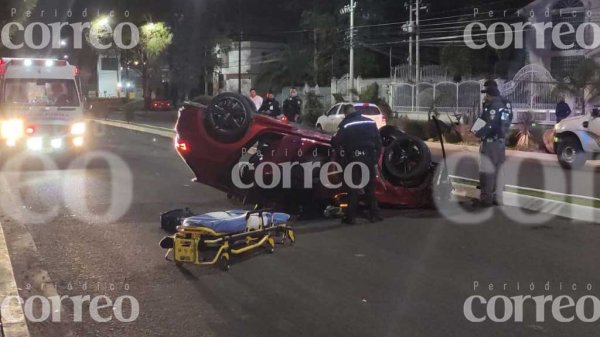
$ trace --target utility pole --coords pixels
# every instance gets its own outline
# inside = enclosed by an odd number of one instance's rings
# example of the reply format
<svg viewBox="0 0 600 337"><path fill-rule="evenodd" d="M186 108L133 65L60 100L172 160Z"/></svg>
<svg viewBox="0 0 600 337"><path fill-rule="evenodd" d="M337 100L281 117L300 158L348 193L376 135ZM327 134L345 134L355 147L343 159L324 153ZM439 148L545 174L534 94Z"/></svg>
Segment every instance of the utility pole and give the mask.
<svg viewBox="0 0 600 337"><path fill-rule="evenodd" d="M351 83L350 102L353 102L353 92L355 88L354 83L354 16L355 4L354 0L350 0L350 60L349 58L350 66L349 75Z"/></svg>
<svg viewBox="0 0 600 337"><path fill-rule="evenodd" d="M242 60L241 55L243 36L242 15L241 4L241 0L238 0L238 21L240 26L238 50L238 93L242 95Z"/></svg>
<svg viewBox="0 0 600 337"><path fill-rule="evenodd" d="M416 14L416 40L415 47L416 65L415 69L416 71L415 75L415 79L417 86L417 88L420 80L419 72L420 74L420 59L419 36L420 30L419 23L420 1L421 0L415 0L416 4L415 6Z"/></svg>
<svg viewBox="0 0 600 337"><path fill-rule="evenodd" d="M420 77L420 44L419 46L420 40L420 31L419 18L419 14L421 10L428 10L427 6L422 6L422 0L415 0L416 23L416 34L415 53L416 61L415 74L416 92L416 96L417 112L419 107L418 104L419 89Z"/></svg>
<svg viewBox="0 0 600 337"><path fill-rule="evenodd" d="M243 33L244 32L240 31L238 45L238 93L242 95L242 55L241 51L242 49Z"/></svg>
<svg viewBox="0 0 600 337"><path fill-rule="evenodd" d="M409 24L408 28L409 36L409 69L412 69L413 63L413 7L411 2L409 5Z"/></svg>
<svg viewBox="0 0 600 337"><path fill-rule="evenodd" d="M353 96L352 92L355 87L354 84L354 13L357 3L355 0L350 0L350 4L345 6L340 10L340 14L350 14L350 20L349 43L349 47L350 51L349 58L349 76L350 84L348 88L348 92L351 103L353 100Z"/></svg>

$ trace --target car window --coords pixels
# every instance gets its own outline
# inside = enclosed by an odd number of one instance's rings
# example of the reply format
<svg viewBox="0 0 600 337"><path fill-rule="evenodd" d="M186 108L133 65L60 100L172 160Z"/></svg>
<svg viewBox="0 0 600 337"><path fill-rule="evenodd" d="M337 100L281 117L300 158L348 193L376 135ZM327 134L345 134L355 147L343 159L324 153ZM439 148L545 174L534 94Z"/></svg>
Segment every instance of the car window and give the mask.
<svg viewBox="0 0 600 337"><path fill-rule="evenodd" d="M4 90L5 96L4 101L9 104L39 106L62 106L77 107L80 103L75 82L74 80L52 79L7 79Z"/></svg>
<svg viewBox="0 0 600 337"><path fill-rule="evenodd" d="M352 106L351 104L345 104L341 106L343 107L339 110L339 114L342 115L343 115L345 110L346 110L347 107Z"/></svg>
<svg viewBox="0 0 600 337"><path fill-rule="evenodd" d="M363 115L368 116L374 116L382 114L378 107L374 106L367 106L357 105L359 106L355 106L355 110Z"/></svg>
<svg viewBox="0 0 600 337"><path fill-rule="evenodd" d="M338 105L336 105L332 107L326 114L328 116L334 115L336 112L338 108Z"/></svg>

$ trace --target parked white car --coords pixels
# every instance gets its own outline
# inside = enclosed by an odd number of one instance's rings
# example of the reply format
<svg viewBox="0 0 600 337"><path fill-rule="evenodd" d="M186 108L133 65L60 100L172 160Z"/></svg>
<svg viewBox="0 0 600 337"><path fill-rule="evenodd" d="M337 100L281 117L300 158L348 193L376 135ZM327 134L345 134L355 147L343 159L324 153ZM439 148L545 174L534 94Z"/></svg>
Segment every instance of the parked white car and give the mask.
<svg viewBox="0 0 600 337"><path fill-rule="evenodd" d="M385 116L377 105L368 103L338 103L323 115L319 117L316 123L316 128L330 133L336 132L340 123L345 117L343 108L348 105L353 105L356 111L359 111L365 117L375 121L379 129L386 125L387 121Z"/></svg>
<svg viewBox="0 0 600 337"><path fill-rule="evenodd" d="M597 107L589 114L568 118L555 125L555 148L560 165L564 168L569 169L577 169L582 167L588 159L592 159L600 154L600 113Z"/></svg>

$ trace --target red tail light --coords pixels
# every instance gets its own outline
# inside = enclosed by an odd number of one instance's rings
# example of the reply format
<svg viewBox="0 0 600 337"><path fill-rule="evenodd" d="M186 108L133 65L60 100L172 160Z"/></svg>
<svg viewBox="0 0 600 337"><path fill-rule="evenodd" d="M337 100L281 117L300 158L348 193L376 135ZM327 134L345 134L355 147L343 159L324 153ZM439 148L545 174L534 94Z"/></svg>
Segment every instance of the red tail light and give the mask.
<svg viewBox="0 0 600 337"><path fill-rule="evenodd" d="M190 149L189 143L185 141L180 139L179 140L178 136L175 142L175 148L181 153L185 153L189 151Z"/></svg>
<svg viewBox="0 0 600 337"><path fill-rule="evenodd" d="M80 74L80 68L76 66L74 69L74 75L76 75L76 76Z"/></svg>

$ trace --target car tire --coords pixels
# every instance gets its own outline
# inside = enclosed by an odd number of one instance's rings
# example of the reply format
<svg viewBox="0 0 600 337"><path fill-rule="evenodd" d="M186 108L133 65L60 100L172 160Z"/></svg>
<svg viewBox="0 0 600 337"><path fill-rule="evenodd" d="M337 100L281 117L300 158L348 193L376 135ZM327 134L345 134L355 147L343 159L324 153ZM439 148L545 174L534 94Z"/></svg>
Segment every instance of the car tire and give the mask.
<svg viewBox="0 0 600 337"><path fill-rule="evenodd" d="M579 169L584 166L588 158L588 156L584 151L579 139L573 136L569 136L560 140L557 146L557 155L559 163L563 168L568 169Z"/></svg>
<svg viewBox="0 0 600 337"><path fill-rule="evenodd" d="M423 177L428 173L431 166L431 153L427 145L420 139L404 134L400 135L385 148L383 160L383 167L386 173L395 179L407 183L422 181Z"/></svg>
<svg viewBox="0 0 600 337"><path fill-rule="evenodd" d="M248 129L252 119L252 115L256 110L254 104L247 98L241 95L232 93L224 93L214 97L206 109L205 118L205 127L210 136L216 140L225 143L232 143L238 141L244 136Z"/></svg>
<svg viewBox="0 0 600 337"><path fill-rule="evenodd" d="M319 131L323 131L323 129L321 125L319 123L316 127L317 130Z"/></svg>

